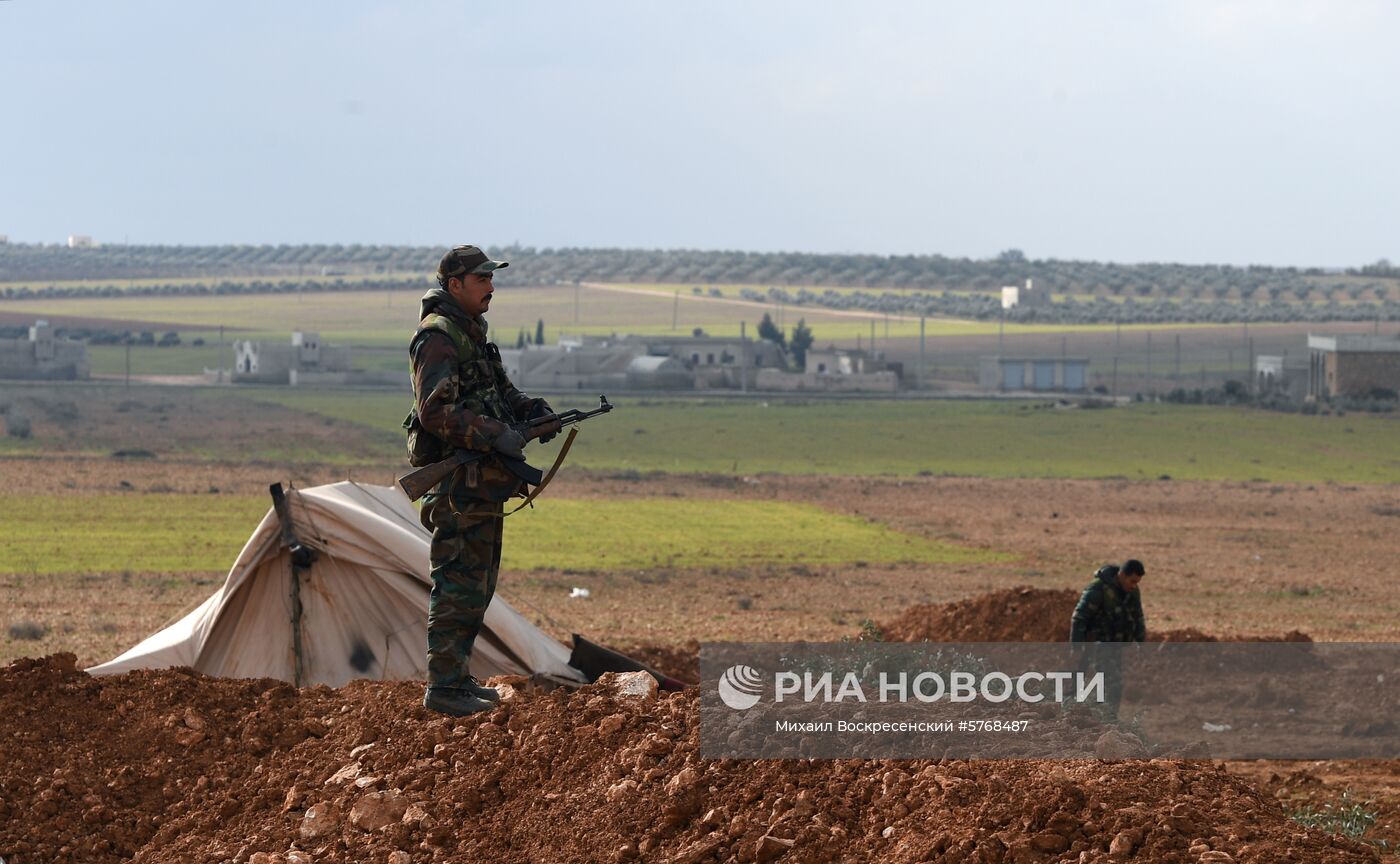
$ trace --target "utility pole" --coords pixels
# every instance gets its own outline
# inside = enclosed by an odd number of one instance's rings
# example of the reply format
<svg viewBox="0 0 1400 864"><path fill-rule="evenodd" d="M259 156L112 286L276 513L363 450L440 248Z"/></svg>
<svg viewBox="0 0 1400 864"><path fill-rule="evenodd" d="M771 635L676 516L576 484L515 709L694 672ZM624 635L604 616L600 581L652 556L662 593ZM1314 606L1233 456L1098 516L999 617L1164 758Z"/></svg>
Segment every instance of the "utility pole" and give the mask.
<svg viewBox="0 0 1400 864"><path fill-rule="evenodd" d="M218 383L222 384L225 380L225 356L224 325L220 325L219 332L219 368Z"/></svg>
<svg viewBox="0 0 1400 864"><path fill-rule="evenodd" d="M1111 391L1114 398L1116 400L1118 396L1118 356L1115 354L1113 358L1112 381Z"/></svg>
<svg viewBox="0 0 1400 864"><path fill-rule="evenodd" d="M574 282L574 322L576 326L580 323L580 280L575 279Z"/></svg>
<svg viewBox="0 0 1400 864"><path fill-rule="evenodd" d="M1255 360L1253 339L1251 336L1248 341L1248 364L1247 368L1248 382L1248 392L1253 396L1255 392Z"/></svg>
<svg viewBox="0 0 1400 864"><path fill-rule="evenodd" d="M748 370L747 357L748 353L747 348L746 321L741 321L741 341L740 374L741 392L747 392L747 380Z"/></svg>
<svg viewBox="0 0 1400 864"><path fill-rule="evenodd" d="M920 348L918 376L917 378L918 386L922 388L925 384L926 366L926 355L925 334L926 316L920 315L920 340L919 344Z"/></svg>
<svg viewBox="0 0 1400 864"><path fill-rule="evenodd" d="M673 318L671 328L673 332L677 329L678 321L679 295L679 288L675 292L673 303Z"/></svg>
<svg viewBox="0 0 1400 864"><path fill-rule="evenodd" d="M869 348L870 356L873 362L875 354L875 337L876 323L874 318L870 318L870 344Z"/></svg>
<svg viewBox="0 0 1400 864"><path fill-rule="evenodd" d="M1148 380L1148 386L1153 388L1155 393L1155 388L1152 381L1152 330L1147 330L1146 353L1146 376Z"/></svg>

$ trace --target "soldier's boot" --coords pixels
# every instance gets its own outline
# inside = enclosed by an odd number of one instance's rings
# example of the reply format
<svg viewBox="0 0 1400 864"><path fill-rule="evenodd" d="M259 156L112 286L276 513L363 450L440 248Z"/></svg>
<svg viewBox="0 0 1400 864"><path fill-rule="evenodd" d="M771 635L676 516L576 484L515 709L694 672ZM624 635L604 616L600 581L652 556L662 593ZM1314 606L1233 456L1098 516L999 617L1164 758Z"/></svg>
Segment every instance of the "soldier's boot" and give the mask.
<svg viewBox="0 0 1400 864"><path fill-rule="evenodd" d="M424 707L433 711L459 717L490 710L495 707L495 703L478 697L466 690L448 690L428 687L423 700Z"/></svg>
<svg viewBox="0 0 1400 864"><path fill-rule="evenodd" d="M494 703L500 701L500 694L498 690L483 685L473 677L468 679L468 683L464 686L463 690L480 699Z"/></svg>

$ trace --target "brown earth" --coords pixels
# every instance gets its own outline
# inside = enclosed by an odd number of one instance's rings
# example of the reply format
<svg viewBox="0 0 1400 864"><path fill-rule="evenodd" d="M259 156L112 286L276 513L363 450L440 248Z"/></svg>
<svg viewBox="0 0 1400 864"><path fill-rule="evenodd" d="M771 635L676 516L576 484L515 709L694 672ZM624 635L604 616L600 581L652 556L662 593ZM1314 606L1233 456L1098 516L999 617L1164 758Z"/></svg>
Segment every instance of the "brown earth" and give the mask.
<svg viewBox="0 0 1400 864"><path fill-rule="evenodd" d="M1290 822L1276 797L1210 763L1185 761L976 762L746 761L699 759L695 693L620 699L603 683L574 692L521 690L497 710L458 722L429 715L419 706L419 684L358 681L342 689L295 689L281 682L213 679L174 669L95 679L75 670L71 654L14 663L0 672L0 850L8 862L214 862L647 861L1107 862L1111 860L1178 862L1378 862L1371 847Z"/></svg>
<svg viewBox="0 0 1400 864"><path fill-rule="evenodd" d="M1037 589L1027 585L983 594L951 603L914 606L890 622L879 626L880 637L888 641L921 642L1046 642L1068 641L1070 620L1080 592L1064 589ZM1165 630L1148 630L1147 641L1178 642L1212 642L1230 639L1253 641L1312 641L1310 636L1295 630L1284 634L1232 634L1223 637L1205 633L1194 627Z"/></svg>
<svg viewBox="0 0 1400 864"><path fill-rule="evenodd" d="M317 860L388 860L389 843L401 843L410 860L605 860L656 835L638 860L682 860L716 842L711 858L743 860L773 823L775 811L807 813L786 860L1080 860L1075 847L1096 857L1124 826L1168 825L1170 809L1184 803L1204 816L1199 838L1246 861L1299 860L1370 860L1283 820L1281 807L1336 802L1349 787L1383 817L1369 837L1395 840L1400 784L1394 763L1231 763L1226 774L1197 763L1076 763L1060 767L1036 763L702 763L683 747L658 762L663 771L606 799L647 734L671 723L680 741L693 743L694 711L686 697L662 699L610 737L573 731L583 717L598 722L587 696L528 695L510 714L522 726L454 750L460 768L414 764L433 750L416 686L363 683L335 692L157 673L95 681L43 666L0 672L0 846L6 862L126 860L119 847L146 861L235 861L240 850L286 855L303 814L280 806L293 783L329 795L321 781L349 761L350 733L302 739L300 720L350 718L392 758L369 766L413 801L428 801L431 819L469 825L435 851L422 824L369 834L350 827L305 848ZM551 633L581 632L631 652L678 677L694 679L695 640L835 639L857 635L865 620L880 622L888 637L1007 638L1014 632L1055 633L1096 565L1134 555L1147 561L1144 595L1150 629L1189 635L1304 632L1321 640L1400 639L1394 584L1394 488L1216 483L941 478L643 477L565 471L548 494L580 498L674 496L809 502L921 536L1012 555L1002 561L948 566L842 565L730 569L504 573L501 591ZM204 572L160 590L157 574L117 577L12 575L0 580L0 607L43 597L38 616L121 604L142 614L101 617L39 643L7 642L5 657L81 647L84 664L106 659L208 592L222 574ZM262 495L273 480L308 485L345 478L344 467L303 464L289 478L281 467L179 459L121 460L78 456L0 460L0 474L12 493L80 495L123 488ZM668 820L665 783L683 773L687 758L704 779L700 815L669 830L643 827ZM1135 860L1201 860L1150 826ZM1045 833L1080 819L1064 852L1028 857L1016 843ZM194 746L175 741L204 716L217 731ZM394 466L355 468L355 478L388 483ZM928 779L894 783L889 801L878 794L893 770ZM599 839L583 844L557 826L588 825ZM1085 793L1082 806L1053 797L1063 785ZM484 761L504 747L513 755L505 770ZM568 600L572 584L590 588L589 601ZM332 796L342 806L364 793L337 789ZM700 823L715 808L715 827Z"/></svg>

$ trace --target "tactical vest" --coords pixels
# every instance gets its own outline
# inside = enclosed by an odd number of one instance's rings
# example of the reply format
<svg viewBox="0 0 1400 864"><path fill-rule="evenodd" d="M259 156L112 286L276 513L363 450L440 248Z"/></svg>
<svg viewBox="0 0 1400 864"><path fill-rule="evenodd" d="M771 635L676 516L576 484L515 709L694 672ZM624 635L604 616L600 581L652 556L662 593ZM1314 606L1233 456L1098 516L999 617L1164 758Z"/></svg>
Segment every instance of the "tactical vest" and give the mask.
<svg viewBox="0 0 1400 864"><path fill-rule="evenodd" d="M505 375L498 348L491 342L478 342L449 317L431 313L422 320L412 344L426 331L436 331L448 336L455 346L458 360L457 375L458 382L457 407L506 423L516 422L513 413L504 396ZM416 405L402 424L406 430L410 464L417 467L435 463L451 455L451 447L437 436L423 430L417 419ZM412 361L410 357L410 375L412 375Z"/></svg>

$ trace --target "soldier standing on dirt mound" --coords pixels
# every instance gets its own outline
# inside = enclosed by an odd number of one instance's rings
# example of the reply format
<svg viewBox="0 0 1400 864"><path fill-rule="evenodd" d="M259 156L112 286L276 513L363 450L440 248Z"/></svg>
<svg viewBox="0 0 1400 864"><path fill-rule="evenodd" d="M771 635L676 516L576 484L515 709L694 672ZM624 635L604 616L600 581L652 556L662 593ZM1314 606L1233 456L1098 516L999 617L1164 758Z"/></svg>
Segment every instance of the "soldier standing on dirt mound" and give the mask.
<svg viewBox="0 0 1400 864"><path fill-rule="evenodd" d="M476 246L457 246L442 257L437 273L438 285L422 297L419 326L410 345L414 408L406 423L411 462L419 466L449 457L454 449L469 449L521 458L526 439L510 425L554 413L545 400L527 396L508 380L496 345L487 341L484 317L493 296L493 271L508 266L508 261L492 261ZM420 520L433 533L430 553L432 582L427 630L428 685L423 702L428 709L456 716L490 709L499 698L497 691L480 685L468 671L472 649L496 586L502 547L503 502L523 492L523 481L503 467L498 458L489 457L461 467L424 497ZM560 427L556 421L540 435L541 442L552 439Z"/></svg>
<svg viewBox="0 0 1400 864"><path fill-rule="evenodd" d="M1106 707L1112 717L1117 717L1123 689L1122 664L1122 643L1146 641L1145 617L1138 586L1146 571L1138 559L1129 559L1121 566L1107 565L1096 571L1094 579L1084 590L1072 615L1070 642L1075 643L1097 643L1088 648L1081 657L1081 668L1091 666L1104 674Z"/></svg>

